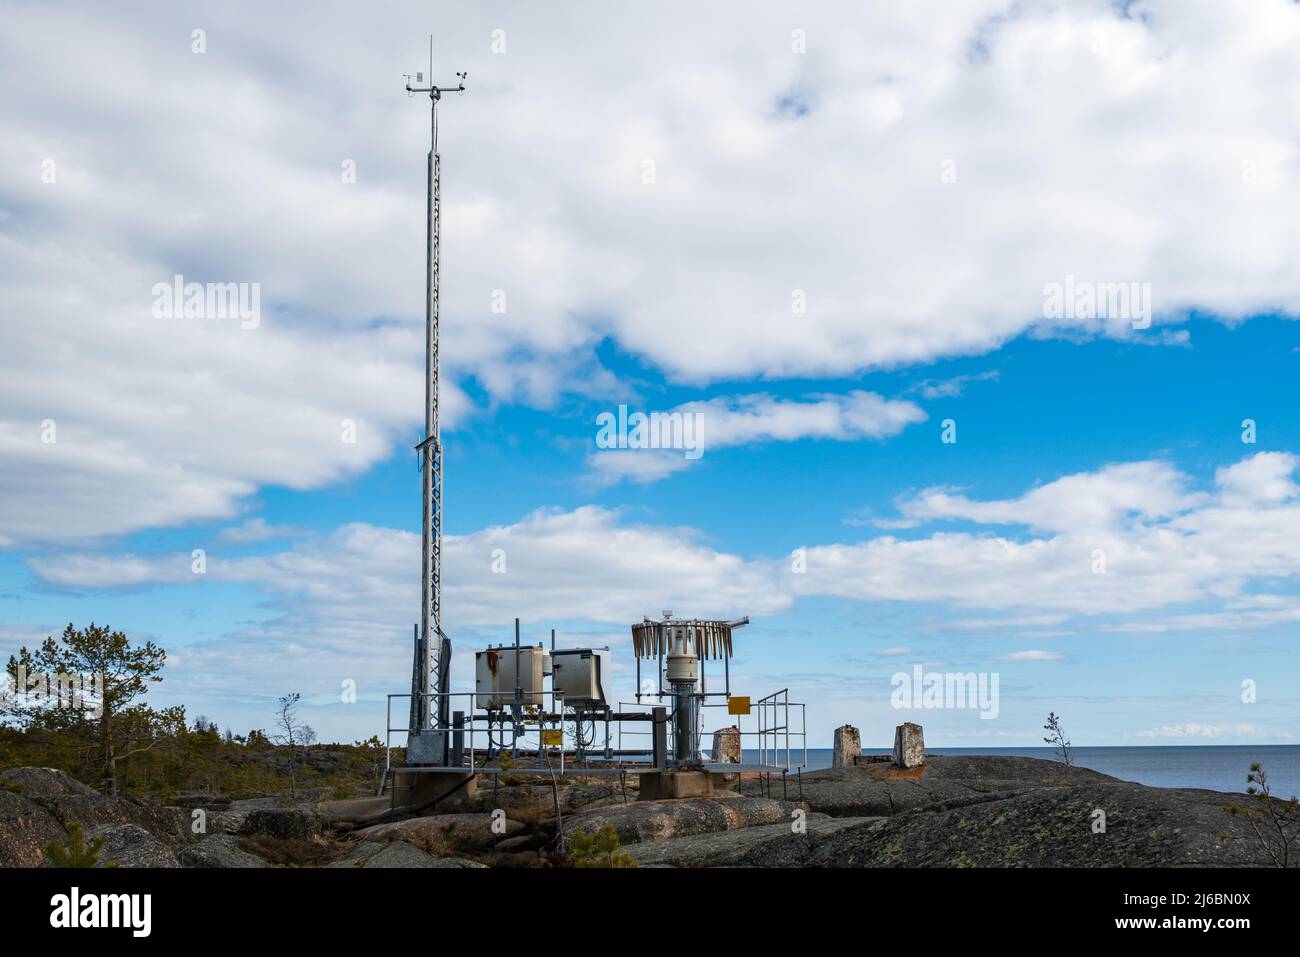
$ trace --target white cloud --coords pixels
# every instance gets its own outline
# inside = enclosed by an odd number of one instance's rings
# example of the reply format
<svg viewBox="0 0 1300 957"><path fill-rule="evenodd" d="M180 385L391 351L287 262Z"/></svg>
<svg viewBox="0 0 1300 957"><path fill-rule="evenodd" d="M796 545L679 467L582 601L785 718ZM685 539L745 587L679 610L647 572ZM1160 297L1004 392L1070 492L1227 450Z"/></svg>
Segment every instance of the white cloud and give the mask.
<svg viewBox="0 0 1300 957"><path fill-rule="evenodd" d="M1300 490L1291 477L1300 461L1293 454L1277 452L1263 452L1221 470L1216 475L1216 483L1222 488L1224 501L1232 504L1249 505L1274 503L1294 498Z"/></svg>
<svg viewBox="0 0 1300 957"><path fill-rule="evenodd" d="M697 615L771 614L788 607L791 598L777 589L774 568L710 549L695 531L621 523L617 512L590 506L570 511L539 510L516 523L445 538L447 629L500 626L519 616L526 620L559 619L626 625L665 607L688 607ZM229 557L209 551L204 576L193 574L189 552L151 558L128 555L71 555L30 559L31 568L46 582L71 587L117 587L156 583L251 582L280 595L302 597L312 618L329 622L329 630L366 623L405 629L418 597L419 535L354 522L330 535L269 556Z"/></svg>
<svg viewBox="0 0 1300 957"><path fill-rule="evenodd" d="M998 659L1009 662L1035 662L1064 660L1064 653L1035 649L1012 652L1002 656Z"/></svg>
<svg viewBox="0 0 1300 957"><path fill-rule="evenodd" d="M875 393L857 390L842 395L815 395L804 401L787 401L760 394L685 404L678 409L683 412L700 412L703 416L705 440L708 447L717 448L767 441L792 441L811 438L850 441L867 438L878 439L899 434L906 426L926 420L926 413L912 402L886 399Z"/></svg>
<svg viewBox="0 0 1300 957"><path fill-rule="evenodd" d="M827 4L800 13L809 52L791 53L789 12L779 4L697 10L687 31L673 17L630 17L619 7L459 9L439 37L439 63L470 70L471 92L444 102L444 360L449 381L473 376L494 399L550 404L567 391L617 390L592 353L606 339L677 381L839 374L987 351L1024 332L1121 335L1144 341L1124 320L1044 321L1042 286L1063 280L1151 283L1163 322L1192 307L1227 318L1300 310L1300 278L1287 257L1300 243L1295 102L1300 8L1284 0L1214 3L1150 0L1136 17L1103 0L935 3ZM90 3L14 10L0 45L0 83L17 92L0 124L0 269L6 348L0 356L0 543L63 541L238 514L241 502L267 483L312 489L367 469L419 422L425 105L401 95L402 64L420 64L427 5L396 6L383 20L357 21L342 2L320 5L312 17L234 2L207 15L208 54L190 52L191 15L165 4L129 21ZM260 329L150 319L149 288L179 272L194 280L261 282L265 315ZM494 55L486 38L499 27L511 38L508 55ZM355 447L336 441L342 417L360 425ZM113 62L88 85L72 63ZM59 422L59 446L37 439L45 418ZM355 159L357 183L342 183L340 165ZM496 289L509 297L505 312L491 311ZM41 182L46 160L56 163L57 182ZM795 289L806 295L807 312L791 311ZM446 420L466 401L452 389Z"/></svg>
<svg viewBox="0 0 1300 957"><path fill-rule="evenodd" d="M414 329L371 332L335 327L326 335L265 317L260 328L242 331L234 321L153 318L148 291L157 274L138 264L98 256L84 262L25 247L0 234L0 285L6 289L4 350L0 360L0 478L0 534L14 541L65 542L239 514L240 502L265 484L308 490L359 473L387 455L418 418L422 395L421 338ZM451 425L463 418L469 404L453 384L444 389L446 418ZM67 286L59 298L49 292Z"/></svg>
<svg viewBox="0 0 1300 957"><path fill-rule="evenodd" d="M313 724L324 734L346 734L353 717L326 707L337 703L340 682L352 679L371 702L367 719L373 723L384 693L398 693L409 678L412 621L419 608L419 535L408 532L353 523L268 557L225 557L215 550L208 554L206 575L192 574L188 552L153 557L97 555L31 559L31 567L45 582L70 587L130 587L151 584L184 584L195 589L234 582L255 585L266 593L272 615L267 622L242 625L221 638L177 646L169 636L158 636L169 655L165 693L179 694L192 711L226 714L298 688L323 709ZM565 644L607 645L630 640L630 624L667 607L707 616L770 615L788 607L792 599L778 588L774 569L708 548L692 530L633 525L608 510L588 506L570 512L538 511L512 524L445 539L445 626L456 647L457 691L472 685L474 649L512 637L512 618L522 618L525 640L545 640L537 625L560 626Z"/></svg>
<svg viewBox="0 0 1300 957"><path fill-rule="evenodd" d="M593 507L535 512L514 523L446 539L446 627L457 643L458 674L471 673L466 655L483 642L508 638L515 615L523 619L525 640L545 640L541 625L592 637L601 644L625 641L627 624L665 607L708 616L751 615L757 622L790 609L802 595L994 613L950 622L955 629L1001 631L1051 626L1060 633L1210 629L1231 633L1300 622L1300 601L1283 591L1300 583L1300 496L1242 506L1235 478L1259 468L1249 459L1221 472L1214 491L1188 494L1189 478L1168 467L1142 471L1165 485L1149 489L1151 502L1134 501L1124 483L1089 480L1107 469L1060 479L1087 496L1116 495L1130 518L1098 526L1099 504L1080 501L1075 524L1015 540L978 532L936 532L909 541L886 535L853 544L808 547L805 574L792 574L785 559L748 558L713 549L697 531L632 523L617 511ZM178 647L168 669L195 707L302 686L327 700L344 678L360 680L372 692L396 690L408 672L411 621L418 605L418 534L356 523L269 555L242 558L209 551L206 576L193 575L188 552L162 556L60 553L30 558L29 565L44 583L69 587L135 587L186 583L190 588L241 582L264 590L272 617L216 639ZM1051 484L1014 499L989 503L998 522L1015 521L1014 503L1038 515L1040 500L1031 497ZM1060 652L1024 647L1001 656L1007 662L1062 661ZM1093 547L1107 551L1107 573L1093 572ZM885 656L910 653L897 645L877 653ZM1181 500L1173 515L1159 504Z"/></svg>
<svg viewBox="0 0 1300 957"><path fill-rule="evenodd" d="M926 412L910 401L887 399L873 392L854 390L842 395L814 395L802 400L783 400L767 394L743 395L682 404L668 411L670 415L697 416L698 428L690 433L702 456L713 450L757 443L819 439L845 441L886 438L898 434L909 425L927 420ZM607 484L626 478L649 483L687 468L700 458L686 459L684 452L658 449L599 450L589 455L589 467Z"/></svg>
<svg viewBox="0 0 1300 957"><path fill-rule="evenodd" d="M988 525L1026 525L1039 530L1055 531L1108 530L1128 520L1166 517L1194 506L1203 499L1183 491L1184 479L1170 464L1149 461L1107 466L1095 472L1069 475L1033 490L1014 500L978 502L942 489L928 489L900 504L900 511L911 524L942 519L965 520Z"/></svg>
<svg viewBox="0 0 1300 957"><path fill-rule="evenodd" d="M786 576L796 594L834 595L864 600L933 602L956 608L1015 611L1047 624L1055 619L1042 615L1084 616L1149 612L1184 603L1235 602L1247 597L1252 579L1293 579L1300 564L1300 498L1294 496L1241 506L1237 476L1263 471L1251 458L1218 475L1220 486L1214 493L1188 492L1189 478L1164 462L1128 463L1063 477L1013 499L982 501L940 492L926 492L900 505L912 522L954 518L977 525L976 531L938 531L911 540L886 535L858 543L816 546L806 551L806 574ZM1291 621L1293 610L1276 608L1236 613L1237 619ZM1000 526L1024 526L1044 533L1015 537L992 533Z"/></svg>
<svg viewBox="0 0 1300 957"><path fill-rule="evenodd" d="M1248 587L1253 580L1292 581L1300 568L1300 496L1244 507L1237 503L1239 484L1230 478L1254 471L1253 458L1218 473L1221 485L1214 493L1189 493L1189 478L1164 463L1132 463L1064 477L1014 499L983 502L964 499L960 514L968 520L1051 527L1051 533L1015 539L980 531L938 532L912 539L882 536L851 544L818 545L806 548L806 573L794 574L785 560L750 559L715 551L694 530L625 524L617 512L592 506L567 511L539 510L516 523L447 538L447 603L453 623L476 627L498 624L513 617L566 618L609 624L656 610L661 605L691 607L701 614L770 614L788 607L796 596L834 596L869 601L929 602L952 608L1009 612L1008 617L957 620L956 628L1062 626L1073 617L1126 614L1125 621L1097 627L1128 630L1277 624L1297 620L1296 599ZM418 535L355 524L275 555L244 558L207 554L208 579L255 582L366 616L365 607L408 609L398 595L414 594ZM188 552L167 558L65 553L29 559L32 569L47 582L68 586L99 587L194 580ZM1207 600L1218 606L1146 621L1137 614ZM1148 480L1140 490L1115 475ZM504 559L505 573L492 573L496 558ZM1105 571L1098 571L1097 552L1105 552Z"/></svg>
<svg viewBox="0 0 1300 957"><path fill-rule="evenodd" d="M952 398L961 396L970 384L987 381L998 381L1000 374L995 369L983 373L957 376L941 380L923 380L910 389L926 399Z"/></svg>
<svg viewBox="0 0 1300 957"><path fill-rule="evenodd" d="M690 467L694 460L688 459L679 451L656 449L610 449L590 453L588 463L593 478L598 484L611 485L624 480L645 484L660 480Z"/></svg>
<svg viewBox="0 0 1300 957"><path fill-rule="evenodd" d="M1261 730L1254 724L1223 724L1217 725L1194 722L1187 722L1179 724L1162 726L1137 733L1140 738L1198 738L1215 739L1227 735L1258 736Z"/></svg>

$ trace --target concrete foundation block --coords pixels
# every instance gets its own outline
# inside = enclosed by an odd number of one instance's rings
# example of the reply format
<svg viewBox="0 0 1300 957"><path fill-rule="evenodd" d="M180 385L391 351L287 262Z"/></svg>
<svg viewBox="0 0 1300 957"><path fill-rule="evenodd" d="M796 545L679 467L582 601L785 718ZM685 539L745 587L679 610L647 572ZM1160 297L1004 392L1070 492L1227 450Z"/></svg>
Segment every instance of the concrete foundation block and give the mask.
<svg viewBox="0 0 1300 957"><path fill-rule="evenodd" d="M420 773L398 769L393 774L392 803L394 807L421 806L454 793L471 799L477 792L477 782L470 773Z"/></svg>
<svg viewBox="0 0 1300 957"><path fill-rule="evenodd" d="M853 767L856 758L861 754L861 742L859 730L851 725L845 725L835 729L833 743L832 768Z"/></svg>
<svg viewBox="0 0 1300 957"><path fill-rule="evenodd" d="M715 791L713 776L703 771L683 770L643 771L640 776L638 801L647 801L702 797L712 797Z"/></svg>
<svg viewBox="0 0 1300 957"><path fill-rule="evenodd" d="M908 722L897 726L893 754L893 761L896 766L903 768L921 767L925 761L925 749L922 725Z"/></svg>

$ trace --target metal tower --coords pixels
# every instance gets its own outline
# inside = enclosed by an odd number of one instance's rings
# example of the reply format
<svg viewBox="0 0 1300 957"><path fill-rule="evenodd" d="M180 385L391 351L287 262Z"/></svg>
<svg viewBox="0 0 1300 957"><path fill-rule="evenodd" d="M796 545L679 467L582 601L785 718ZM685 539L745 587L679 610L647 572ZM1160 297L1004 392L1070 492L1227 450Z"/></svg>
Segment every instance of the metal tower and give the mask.
<svg viewBox="0 0 1300 957"><path fill-rule="evenodd" d="M430 37L430 85L425 86L425 73L405 76L407 94L428 93L431 103L431 140L427 170L426 353L425 430L424 439L416 448L421 457L422 485L422 591L420 620L416 632L407 756L408 764L445 764L447 756L447 732L450 722L448 699L451 653L451 644L441 627L442 517L442 491L443 469L439 419L439 261L440 239L440 160L437 137L437 108L444 92L464 92L466 73L457 73L458 85L441 87L432 84L432 41ZM444 697L431 698L440 692Z"/></svg>

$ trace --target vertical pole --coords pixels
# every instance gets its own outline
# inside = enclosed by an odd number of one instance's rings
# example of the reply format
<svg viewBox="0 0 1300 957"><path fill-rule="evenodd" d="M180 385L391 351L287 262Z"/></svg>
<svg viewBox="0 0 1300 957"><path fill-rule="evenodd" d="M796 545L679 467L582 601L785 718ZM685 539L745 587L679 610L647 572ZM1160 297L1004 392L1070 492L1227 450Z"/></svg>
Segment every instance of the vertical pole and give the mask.
<svg viewBox="0 0 1300 957"><path fill-rule="evenodd" d="M464 751L464 711L455 711L452 716L453 739L451 764L455 767L461 767L463 763Z"/></svg>
<svg viewBox="0 0 1300 957"><path fill-rule="evenodd" d="M667 709L662 706L657 706L652 709L652 737L653 767L661 769L667 767Z"/></svg>
<svg viewBox="0 0 1300 957"><path fill-rule="evenodd" d="M421 648L420 631L420 623L413 623L413 666L411 686L410 717L409 727L414 730L421 727L420 721L421 713L420 706L421 676L423 657Z"/></svg>
<svg viewBox="0 0 1300 957"><path fill-rule="evenodd" d="M518 744L521 727L522 701L520 635L520 618L515 618L515 627L514 655L515 667L515 684L513 714L514 719L513 734L514 738L513 751L514 756L518 756Z"/></svg>
<svg viewBox="0 0 1300 957"><path fill-rule="evenodd" d="M442 537L442 462L438 405L439 372L440 194L440 157L437 151L436 126L437 93L431 92L431 141L427 169L426 317L426 355L425 434L422 451L422 512L423 524L422 559L422 608L420 632L424 637L420 668L421 695L441 688L443 667L440 592ZM417 726L423 731L440 725L439 710L431 707L431 698L422 697Z"/></svg>

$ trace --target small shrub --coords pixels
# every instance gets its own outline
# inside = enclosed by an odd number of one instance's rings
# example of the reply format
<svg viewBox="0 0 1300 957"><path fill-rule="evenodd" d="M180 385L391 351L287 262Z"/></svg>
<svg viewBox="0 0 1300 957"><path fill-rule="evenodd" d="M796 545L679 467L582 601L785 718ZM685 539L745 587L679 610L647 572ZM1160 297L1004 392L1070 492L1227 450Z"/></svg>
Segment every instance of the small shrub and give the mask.
<svg viewBox="0 0 1300 957"><path fill-rule="evenodd" d="M621 849L621 843L613 827L606 823L593 835L581 830L575 831L570 838L571 850L570 859L573 866L583 868L630 868L638 866L627 852Z"/></svg>
<svg viewBox="0 0 1300 957"><path fill-rule="evenodd" d="M1060 755L1064 765L1068 767L1072 765L1071 750L1071 743L1066 737L1060 723L1059 717L1052 711L1043 729L1050 732L1049 736L1043 738L1044 742L1055 747Z"/></svg>
<svg viewBox="0 0 1300 957"><path fill-rule="evenodd" d="M104 843L104 837L97 837L87 844L83 830L79 823L72 823L68 829L68 838L65 845L55 841L49 842L45 848L46 859L54 866L62 868L93 868L96 864ZM109 862L106 866L113 867L115 863Z"/></svg>
<svg viewBox="0 0 1300 957"><path fill-rule="evenodd" d="M1244 817L1252 830L1268 863L1276 867L1285 868L1295 866L1300 860L1300 803L1293 794L1288 801L1273 797L1266 773L1259 763L1253 763L1247 778L1249 785L1246 790L1253 800L1246 806L1226 805L1223 809L1228 815Z"/></svg>
<svg viewBox="0 0 1300 957"><path fill-rule="evenodd" d="M498 763L502 772L501 776L501 783L511 787L521 782L519 776L511 773L511 769L515 766L515 761L512 753L504 750L499 755Z"/></svg>

